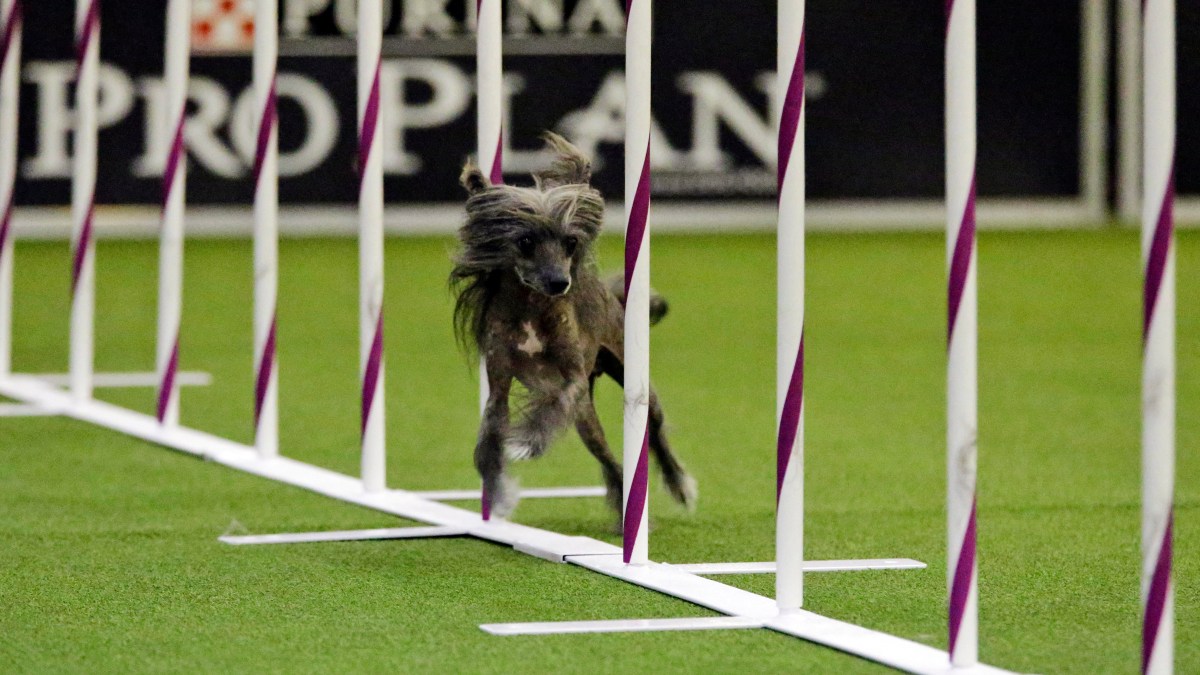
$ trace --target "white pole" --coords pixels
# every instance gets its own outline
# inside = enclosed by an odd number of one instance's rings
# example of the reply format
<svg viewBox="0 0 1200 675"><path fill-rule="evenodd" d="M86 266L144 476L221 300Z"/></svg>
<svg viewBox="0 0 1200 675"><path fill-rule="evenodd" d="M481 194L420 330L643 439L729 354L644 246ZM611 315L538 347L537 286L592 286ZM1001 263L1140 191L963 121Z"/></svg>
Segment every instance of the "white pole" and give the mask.
<svg viewBox="0 0 1200 675"><path fill-rule="evenodd" d="M72 298L70 319L69 376L71 393L78 399L90 399L93 389L94 316L95 296L95 248L93 227L97 170L97 116L100 27L99 0L78 0L76 4L76 84L74 148L72 191Z"/></svg>
<svg viewBox="0 0 1200 675"><path fill-rule="evenodd" d="M805 3L801 0L781 0L778 4L777 63L777 98L782 104L779 109L777 170L778 180L777 277L777 370L776 393L777 446L776 601L781 612L799 609L803 603L804 465L804 321L805 279L805 46L804 33Z"/></svg>
<svg viewBox="0 0 1200 675"><path fill-rule="evenodd" d="M1142 211L1142 255L1145 274L1144 281L1142 404L1142 455L1143 489L1141 597L1143 609L1142 672L1159 675L1173 672L1174 606L1172 571L1173 500L1175 465L1175 265L1173 237L1174 166L1176 125L1175 0L1147 0L1144 5L1143 76L1144 88L1144 191Z"/></svg>
<svg viewBox="0 0 1200 675"><path fill-rule="evenodd" d="M1109 33L1108 22L1110 6L1109 0L1080 0L1081 24L1080 137L1080 191L1090 219L1099 224L1107 219L1108 144L1108 75Z"/></svg>
<svg viewBox="0 0 1200 675"><path fill-rule="evenodd" d="M253 82L258 120L255 166L254 287L255 297L253 326L255 381L255 445L260 457L266 459L278 456L278 375L276 361L276 310L278 267L278 158L276 73L278 46L277 2L260 0L256 3L253 69Z"/></svg>
<svg viewBox="0 0 1200 675"><path fill-rule="evenodd" d="M948 480L948 549L949 641L951 664L957 667L976 665L978 639L976 533L977 377L976 245L975 240L976 94L975 0L952 0L947 3L946 80L946 182L948 297L947 458Z"/></svg>
<svg viewBox="0 0 1200 675"><path fill-rule="evenodd" d="M363 0L359 3L357 68L358 72L358 104L360 124L359 166L360 174L360 334L362 385L362 449L361 470L364 489L369 492L384 490L386 485L386 462L384 418L383 307L384 236L383 225L383 179L381 154L378 145L380 110L379 84L383 25L381 0Z"/></svg>
<svg viewBox="0 0 1200 675"><path fill-rule="evenodd" d="M503 80L502 47L502 13L501 0L477 0L477 49L476 53L477 69L477 154L480 167L489 177L492 184L503 183L502 164L502 102ZM479 395L480 415L484 412L489 392L485 361L481 356L479 370ZM490 516L490 504L481 505L481 511ZM484 493L480 498L486 502L491 497Z"/></svg>
<svg viewBox="0 0 1200 675"><path fill-rule="evenodd" d="M624 412L623 461L624 478L623 559L628 564L645 564L648 559L648 417L650 391L649 362L649 280L650 258L648 215L650 198L650 158L652 7L651 0L627 0L626 55L625 206L626 213L625 256Z"/></svg>
<svg viewBox="0 0 1200 675"><path fill-rule="evenodd" d="M1138 217L1141 185L1141 126L1141 5L1143 0L1118 0L1117 111L1118 115L1117 196L1117 211L1121 219L1132 222Z"/></svg>
<svg viewBox="0 0 1200 675"><path fill-rule="evenodd" d="M160 241L157 353L156 361L159 384L157 402L157 417L161 423L173 426L179 423L179 393L177 380L182 299L186 169L186 153L184 135L189 68L191 11L190 0L168 0L166 22L165 67L166 111L166 137L170 139L163 180L163 218Z"/></svg>
<svg viewBox="0 0 1200 675"><path fill-rule="evenodd" d="M19 105L20 62L22 21L20 0L0 0L0 378L11 373L13 274L13 234L12 219L18 143L17 128Z"/></svg>

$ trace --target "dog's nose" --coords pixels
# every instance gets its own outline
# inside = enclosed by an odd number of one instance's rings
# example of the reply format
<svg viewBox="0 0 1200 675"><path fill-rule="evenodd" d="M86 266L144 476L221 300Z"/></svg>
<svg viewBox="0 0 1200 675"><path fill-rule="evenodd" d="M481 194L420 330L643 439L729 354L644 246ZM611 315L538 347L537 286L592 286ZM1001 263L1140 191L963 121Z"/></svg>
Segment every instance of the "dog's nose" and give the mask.
<svg viewBox="0 0 1200 675"><path fill-rule="evenodd" d="M547 290L550 295L560 295L565 293L569 289L570 283L569 279L549 279L546 284Z"/></svg>

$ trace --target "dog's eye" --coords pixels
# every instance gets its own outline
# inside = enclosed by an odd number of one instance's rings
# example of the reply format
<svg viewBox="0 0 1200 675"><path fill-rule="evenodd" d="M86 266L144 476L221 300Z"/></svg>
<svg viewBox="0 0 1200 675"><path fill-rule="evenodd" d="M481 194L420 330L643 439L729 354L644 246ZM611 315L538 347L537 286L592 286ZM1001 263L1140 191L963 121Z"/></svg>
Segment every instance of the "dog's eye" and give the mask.
<svg viewBox="0 0 1200 675"><path fill-rule="evenodd" d="M527 256L532 254L534 251L535 243L532 237L528 235L522 235L517 241L517 247L522 254Z"/></svg>
<svg viewBox="0 0 1200 675"><path fill-rule="evenodd" d="M577 249L578 243L577 237L569 236L563 240L563 247L565 252L569 255L573 255Z"/></svg>

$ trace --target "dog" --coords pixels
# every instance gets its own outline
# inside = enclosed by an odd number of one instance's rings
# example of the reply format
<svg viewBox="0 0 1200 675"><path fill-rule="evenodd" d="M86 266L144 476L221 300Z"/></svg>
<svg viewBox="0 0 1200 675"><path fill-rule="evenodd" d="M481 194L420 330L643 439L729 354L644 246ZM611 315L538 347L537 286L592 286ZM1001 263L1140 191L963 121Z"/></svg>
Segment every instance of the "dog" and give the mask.
<svg viewBox="0 0 1200 675"><path fill-rule="evenodd" d="M493 185L470 159L464 166L460 180L467 193L466 218L458 233L460 245L449 280L456 297L455 324L457 338L469 354L474 347L484 358L489 391L473 457L492 513L501 517L510 514L519 498L513 482L504 474L507 461L538 458L572 422L588 451L600 462L610 507L620 516L622 507L622 471L610 450L593 404L594 383L601 374L623 383L623 289L620 278L607 284L598 277L592 248L603 224L604 202L599 192L590 185L591 161L564 138L549 131L542 136L555 159L549 169L532 174L533 187ZM671 497L692 509L697 497L696 483L672 452L664 432L663 411L652 388L649 400L649 445ZM527 394L515 421L510 421L510 396L514 379L522 385ZM667 312L666 301L656 295L651 300L652 324Z"/></svg>

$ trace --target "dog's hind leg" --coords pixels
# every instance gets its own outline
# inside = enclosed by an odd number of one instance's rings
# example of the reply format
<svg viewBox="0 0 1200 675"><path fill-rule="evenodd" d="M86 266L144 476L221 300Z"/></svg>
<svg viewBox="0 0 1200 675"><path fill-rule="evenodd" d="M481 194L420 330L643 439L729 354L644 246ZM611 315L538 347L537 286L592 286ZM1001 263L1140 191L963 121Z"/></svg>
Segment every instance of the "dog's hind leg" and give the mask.
<svg viewBox="0 0 1200 675"><path fill-rule="evenodd" d="M664 429L664 416L657 396L652 387L650 396L648 421L649 427L649 447L658 464L668 491L675 500L690 510L694 509L698 496L698 488L695 480L678 461L668 444Z"/></svg>
<svg viewBox="0 0 1200 675"><path fill-rule="evenodd" d="M622 500L623 482L621 468L612 455L595 410L593 398L589 395L579 403L575 424L577 432L590 453L599 461L606 486L606 494L609 505L620 517L622 510Z"/></svg>
<svg viewBox="0 0 1200 675"><path fill-rule="evenodd" d="M515 487L504 475L504 461L503 442L508 430L509 405L508 401L511 378L498 376L489 361L489 397L484 411L474 455L475 465L481 477L488 507L493 515L505 518L515 507L519 496Z"/></svg>
<svg viewBox="0 0 1200 675"><path fill-rule="evenodd" d="M660 467L667 490L675 500L690 509L694 509L698 494L697 482L687 472L671 450L665 434L664 423L664 415L656 392L651 388L648 419L650 449ZM597 368L623 386L623 362L618 348L610 349L606 347L601 349L597 359Z"/></svg>

